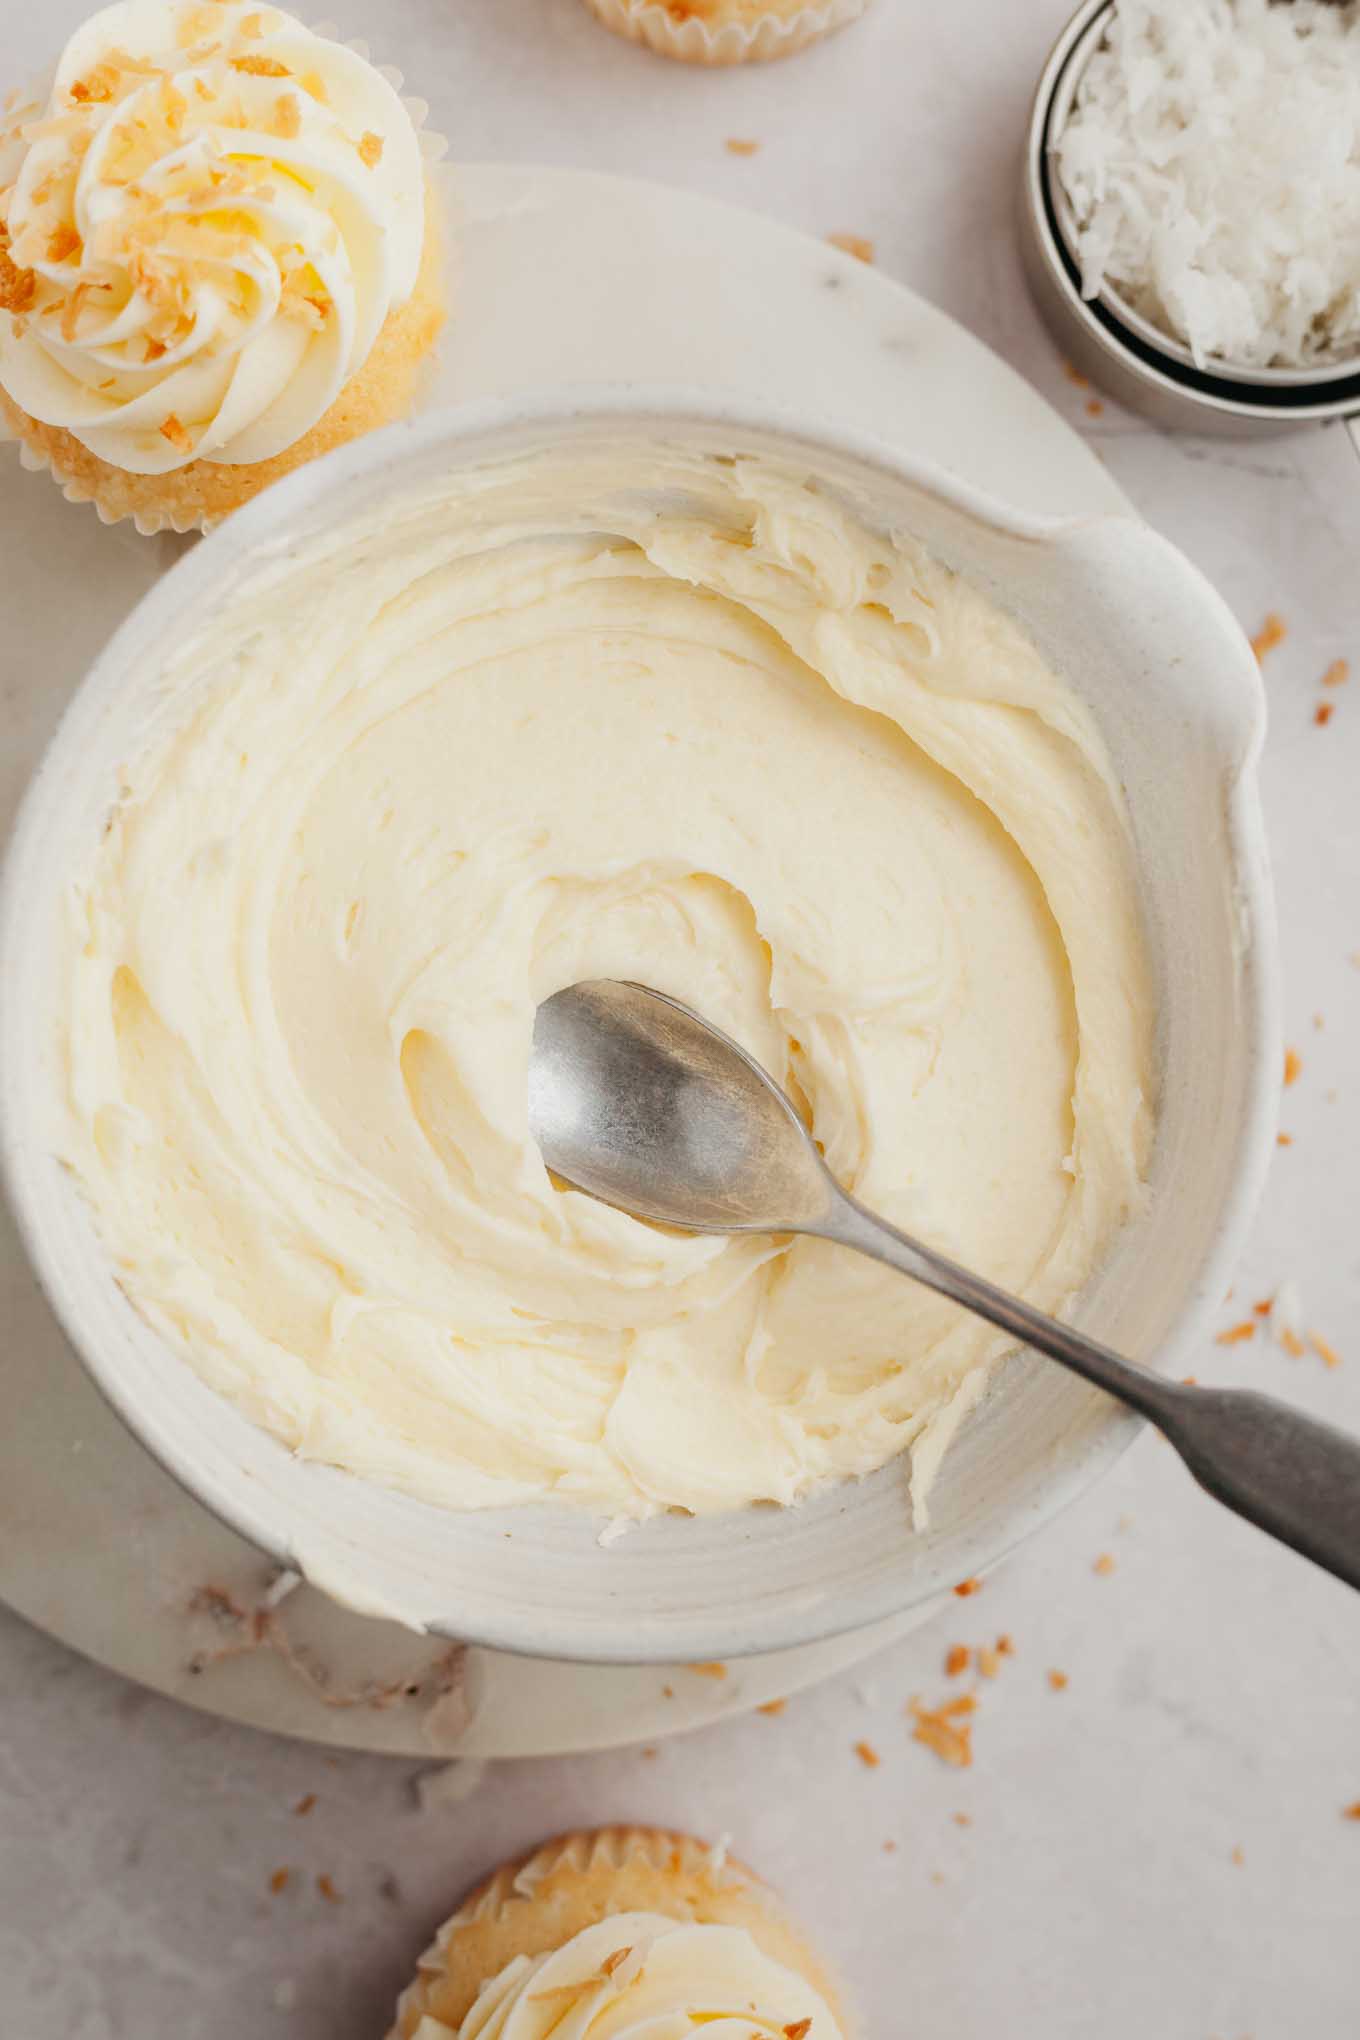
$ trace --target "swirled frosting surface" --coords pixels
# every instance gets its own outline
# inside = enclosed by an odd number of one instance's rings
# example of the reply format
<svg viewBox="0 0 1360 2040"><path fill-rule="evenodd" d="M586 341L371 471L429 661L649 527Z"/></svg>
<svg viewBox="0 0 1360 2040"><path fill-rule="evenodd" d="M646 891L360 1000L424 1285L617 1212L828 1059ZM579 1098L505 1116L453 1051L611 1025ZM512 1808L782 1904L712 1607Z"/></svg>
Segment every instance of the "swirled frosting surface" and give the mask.
<svg viewBox="0 0 1360 2040"><path fill-rule="evenodd" d="M86 21L62 52L45 106L21 108L0 148L0 183L7 240L0 326L0 385L34 419L69 430L91 452L126 471L164 473L199 458L231 463L259 462L284 450L314 425L365 359L388 314L412 293L425 229L421 153L411 117L390 80L354 51L315 33L279 9L245 0L122 0Z"/></svg>
<svg viewBox="0 0 1360 2040"><path fill-rule="evenodd" d="M457 2029L456 2040L608 2040L684 2040L696 2031L713 2040L842 2040L842 2028L822 1997L804 1978L767 1955L743 1928L675 1920L647 1912L615 1916L588 1927L551 1954L517 1958L485 1986ZM416 2030L415 2040L455 2040L450 2027L428 2015Z"/></svg>
<svg viewBox="0 0 1360 2040"><path fill-rule="evenodd" d="M77 893L69 988L69 1149L130 1294L210 1381L300 1452L457 1507L555 1497L619 1518L797 1499L913 1447L921 1485L1004 1339L940 1299L868 1261L814 1240L678 1236L553 1186L526 1127L526 1073L536 1003L582 977L638 978L695 1006L750 1049L804 1104L833 1171L864 1201L1049 1310L1072 1298L1139 1201L1150 1114L1153 1014L1125 808L1089 714L1009 618L907 538L884 536L780 464L595 440L474 470L268 566L170 662L160 696L166 725L126 767L126 791Z"/></svg>

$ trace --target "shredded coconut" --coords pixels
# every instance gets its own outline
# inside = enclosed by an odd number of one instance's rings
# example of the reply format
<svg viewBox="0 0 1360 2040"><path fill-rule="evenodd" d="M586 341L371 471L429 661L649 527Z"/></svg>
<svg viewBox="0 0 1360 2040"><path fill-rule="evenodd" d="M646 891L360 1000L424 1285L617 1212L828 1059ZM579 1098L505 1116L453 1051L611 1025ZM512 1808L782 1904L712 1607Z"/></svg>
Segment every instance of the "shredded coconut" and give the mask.
<svg viewBox="0 0 1360 2040"><path fill-rule="evenodd" d="M1076 220L1083 295L1093 298L1108 283L1135 312L1189 347L1199 365L1214 357L1248 368L1321 365L1360 350L1360 5L1314 0L1119 0L1105 39L1087 64L1057 150L1058 176Z"/></svg>

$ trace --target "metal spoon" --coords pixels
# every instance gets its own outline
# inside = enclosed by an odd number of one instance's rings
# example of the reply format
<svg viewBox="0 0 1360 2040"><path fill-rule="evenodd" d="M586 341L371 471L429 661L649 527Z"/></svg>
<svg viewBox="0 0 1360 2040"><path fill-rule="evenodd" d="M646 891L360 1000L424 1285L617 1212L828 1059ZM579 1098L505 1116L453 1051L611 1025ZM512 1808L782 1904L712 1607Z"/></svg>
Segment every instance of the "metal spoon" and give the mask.
<svg viewBox="0 0 1360 2040"><path fill-rule="evenodd" d="M1360 1441L1254 1392L1174 1384L1030 1306L884 1222L855 1201L833 1179L790 1099L741 1047L679 1002L636 984L599 980L575 984L538 1007L529 1075L529 1123L547 1166L568 1184L635 1215L698 1233L806 1233L848 1246L922 1282L1076 1372L1152 1421L1173 1444L1199 1482L1227 1506L1353 1586L1360 1589Z"/></svg>

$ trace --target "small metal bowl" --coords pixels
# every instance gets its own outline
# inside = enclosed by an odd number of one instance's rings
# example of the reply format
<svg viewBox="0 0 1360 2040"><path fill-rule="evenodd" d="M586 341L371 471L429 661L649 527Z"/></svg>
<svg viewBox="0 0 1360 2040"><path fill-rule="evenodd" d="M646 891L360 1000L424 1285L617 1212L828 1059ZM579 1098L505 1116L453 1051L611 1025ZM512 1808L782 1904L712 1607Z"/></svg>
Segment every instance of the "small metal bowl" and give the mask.
<svg viewBox="0 0 1360 2040"><path fill-rule="evenodd" d="M1159 331L1107 285L1091 300L1083 297L1076 253L1076 224L1057 176L1053 153L1072 110L1085 66L1103 40L1117 0L1085 0L1052 49L1037 89L1025 148L1020 240L1028 281L1042 316L1071 363L1125 406L1163 425L1206 434L1243 438L1275 436L1317 421L1360 420L1360 356L1302 368L1248 368L1224 362L1201 368L1187 347ZM1360 424L1350 427L1360 447Z"/></svg>

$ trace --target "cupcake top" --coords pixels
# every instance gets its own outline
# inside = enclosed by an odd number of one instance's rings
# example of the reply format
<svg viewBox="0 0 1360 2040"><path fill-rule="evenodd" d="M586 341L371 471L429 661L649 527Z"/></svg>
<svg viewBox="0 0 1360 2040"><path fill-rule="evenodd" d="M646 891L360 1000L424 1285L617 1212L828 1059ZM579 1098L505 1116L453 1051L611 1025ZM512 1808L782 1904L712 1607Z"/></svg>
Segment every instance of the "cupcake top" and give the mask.
<svg viewBox="0 0 1360 2040"><path fill-rule="evenodd" d="M675 1920L649 1912L617 1914L585 1929L550 1954L517 1957L485 1985L456 2031L426 2013L412 2040L544 2040L545 2035L569 2032L574 2040L676 2040L701 2030L706 2040L842 2040L842 2029L824 2000L806 1979L764 1953L744 1928Z"/></svg>
<svg viewBox="0 0 1360 2040"><path fill-rule="evenodd" d="M69 40L42 104L16 109L0 145L0 385L32 418L66 429L99 458L132 473L163 474L196 459L247 464L274 457L312 428L364 361L388 314L412 293L424 238L424 172L414 123L392 83L358 53L312 32L283 10L241 0L125 0L96 14Z"/></svg>

